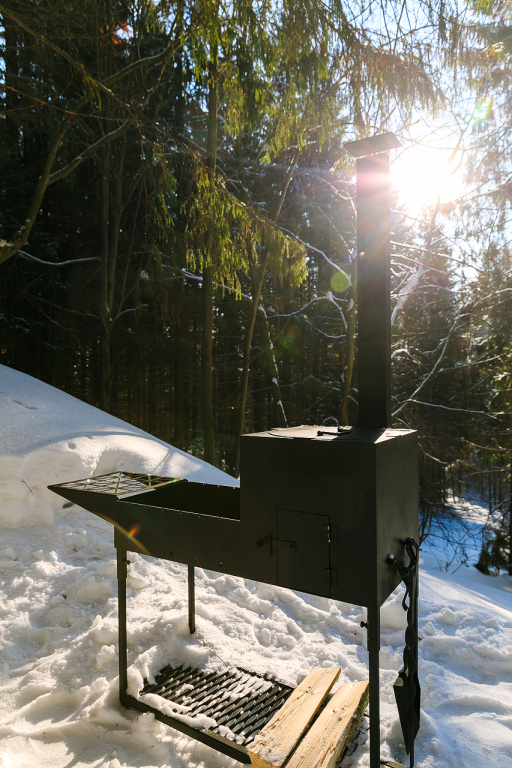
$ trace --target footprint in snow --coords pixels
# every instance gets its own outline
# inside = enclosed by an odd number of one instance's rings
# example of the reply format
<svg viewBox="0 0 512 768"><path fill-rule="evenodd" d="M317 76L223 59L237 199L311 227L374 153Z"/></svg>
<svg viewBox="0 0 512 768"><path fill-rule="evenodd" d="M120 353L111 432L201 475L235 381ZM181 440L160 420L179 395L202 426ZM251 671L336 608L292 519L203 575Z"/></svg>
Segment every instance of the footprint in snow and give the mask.
<svg viewBox="0 0 512 768"><path fill-rule="evenodd" d="M32 410L38 410L37 406L30 405L23 402L21 400L10 398L10 400L14 403L19 405L27 409Z"/></svg>

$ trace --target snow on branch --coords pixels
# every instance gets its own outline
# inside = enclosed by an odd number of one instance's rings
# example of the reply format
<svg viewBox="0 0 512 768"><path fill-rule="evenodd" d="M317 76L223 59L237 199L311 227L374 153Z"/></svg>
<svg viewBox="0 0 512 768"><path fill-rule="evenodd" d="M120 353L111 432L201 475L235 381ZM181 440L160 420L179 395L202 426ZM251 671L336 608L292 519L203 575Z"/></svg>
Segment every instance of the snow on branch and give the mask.
<svg viewBox="0 0 512 768"><path fill-rule="evenodd" d="M91 145L64 167L50 174L48 178L48 186L67 176L79 165L84 161L96 153L101 147L115 139L128 130L129 127L134 123L133 119L127 119L117 128L103 136Z"/></svg>
<svg viewBox="0 0 512 768"><path fill-rule="evenodd" d="M409 356L409 357L413 357L412 356L410 352L407 348L403 348L395 350L394 350L391 355L391 359L394 359L397 355L401 354L405 354Z"/></svg>
<svg viewBox="0 0 512 768"><path fill-rule="evenodd" d="M400 253L394 255L396 259L398 259L409 262L417 266L425 266L419 261L406 256ZM449 275L448 271L435 268L430 265L429 264L426 268L427 271L436 272L444 276ZM391 263L395 266L399 266L405 269L405 265L403 265L393 259ZM414 250L426 250L424 249L416 249L416 248L404 245L404 247L409 247ZM394 243L398 245L403 245L398 243ZM443 254L439 254L443 256ZM447 256L444 257L448 258Z"/></svg>
<svg viewBox="0 0 512 768"><path fill-rule="evenodd" d="M409 398L400 405L391 415L394 416L401 412L408 402L413 402L415 398L423 388L438 370L443 359L449 342L455 330L457 329L461 314L461 310L459 309L452 325L444 341L443 347L437 360L430 371Z"/></svg>
<svg viewBox="0 0 512 768"><path fill-rule="evenodd" d="M237 289L227 285L223 285L217 282L213 281L213 285L227 291L235 293L240 296L252 302L252 297L237 290ZM203 277L190 272L183 268L182 273L183 277L189 279L194 280L201 283L203 282Z"/></svg>
<svg viewBox="0 0 512 768"><path fill-rule="evenodd" d="M480 410L476 410L461 408L451 407L440 404L435 404L417 400L412 398L409 398L403 402L402 407L409 402L430 407L439 408L444 410L468 413L477 414L485 416L494 420L499 420L498 417Z"/></svg>
<svg viewBox="0 0 512 768"><path fill-rule="evenodd" d="M273 313L269 319L286 318L296 316L302 314L305 310L316 302L327 301L333 304L338 311L343 322L346 331L347 328L347 323L342 309L337 302L331 291L329 289L324 296L314 296L308 303L297 310L290 313ZM344 338L346 334L336 335L331 335L326 333L315 327L316 332L317 331L326 338L337 339Z"/></svg>
<svg viewBox="0 0 512 768"><path fill-rule="evenodd" d="M330 259L325 252L319 249L304 241L292 232L289 230L279 225L280 230L287 234L301 244L307 249L316 253L320 255L338 272L344 275L348 282L347 287L351 286L351 277L338 265Z"/></svg>
<svg viewBox="0 0 512 768"><path fill-rule="evenodd" d="M91 257L74 259L68 260L61 262L50 262L42 260L36 257L21 250L18 250L18 253L24 257L28 258L44 265L51 266L61 266L74 264L79 263L95 261L99 261L101 257Z"/></svg>
<svg viewBox="0 0 512 768"><path fill-rule="evenodd" d="M412 273L398 294L395 306L392 313L391 321L391 325L394 326L398 315L403 309L410 294L414 292L418 286L425 269L421 264L414 273Z"/></svg>

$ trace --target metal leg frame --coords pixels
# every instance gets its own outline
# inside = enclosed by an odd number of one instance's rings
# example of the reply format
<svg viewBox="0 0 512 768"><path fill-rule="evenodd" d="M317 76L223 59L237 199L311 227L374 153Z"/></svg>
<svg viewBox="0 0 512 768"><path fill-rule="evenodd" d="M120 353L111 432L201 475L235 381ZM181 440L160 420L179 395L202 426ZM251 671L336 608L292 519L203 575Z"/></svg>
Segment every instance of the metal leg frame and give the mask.
<svg viewBox="0 0 512 768"><path fill-rule="evenodd" d="M370 717L369 735L370 737L370 768L380 768L380 679L379 664L380 642L380 606L376 604L372 606L368 606L367 609L369 668L369 695Z"/></svg>
<svg viewBox="0 0 512 768"><path fill-rule="evenodd" d="M419 565L417 562L416 567L416 574L413 583L414 585L412 594L410 596L411 606L413 617L412 635L413 639L412 653L411 674L413 674L416 683L419 689L418 672L418 600L419 596L418 581L418 575ZM411 739L409 752L410 756L410 768L414 768L415 762L415 736ZM419 690L417 694L418 699L417 706L419 710Z"/></svg>
<svg viewBox="0 0 512 768"><path fill-rule="evenodd" d="M127 695L128 680L127 675L127 621L126 598L127 565L131 562L127 559L127 551L122 549L117 549L117 569L118 591L118 632L119 654L119 684L120 700L125 706L131 706L125 702L132 698ZM188 588L189 610L189 630L192 635L195 631L195 599L194 566L188 566Z"/></svg>
<svg viewBox="0 0 512 768"><path fill-rule="evenodd" d="M196 629L195 620L195 570L194 566L188 565L188 604L189 626L190 634L194 634Z"/></svg>
<svg viewBox="0 0 512 768"><path fill-rule="evenodd" d="M244 746L238 745L214 732L207 730L199 730L171 717L164 714L159 710L144 703L127 692L128 684L127 631L126 591L127 569L128 562L126 549L117 548L118 605L118 632L119 654L119 697L122 705L140 712L152 712L156 719L198 741L242 763L250 764L250 757ZM189 623L192 618L191 631L195 631L194 604L193 567L189 567L189 599L192 594L191 611L189 606ZM191 585L190 577L192 577L192 592L190 591Z"/></svg>
<svg viewBox="0 0 512 768"><path fill-rule="evenodd" d="M126 591L127 569L128 562L127 557L127 551L122 549L117 549L117 568L118 590L118 632L119 654L119 691L121 703L125 706L129 706L127 690L128 685L127 670L127 624L126 601Z"/></svg>
<svg viewBox="0 0 512 768"><path fill-rule="evenodd" d="M245 750L236 751L230 749L230 745L212 744L206 733L185 728L182 724L143 704L127 693L128 682L127 673L127 627L126 594L127 567L129 563L126 550L117 549L118 606L119 626L118 632L119 646L119 686L120 700L123 705L143 711L152 711L158 719L217 749L238 760L245 762L249 759ZM379 663L380 645L380 605L367 606L369 669L369 689L370 723L369 729L370 745L370 768L380 768L380 667ZM195 631L195 601L194 566L188 566L189 629L192 635ZM417 588L411 599L415 601L416 628L417 632L417 607L418 593ZM414 741L410 753L411 761L410 765L414 767ZM217 742L223 741L219 736L212 734Z"/></svg>

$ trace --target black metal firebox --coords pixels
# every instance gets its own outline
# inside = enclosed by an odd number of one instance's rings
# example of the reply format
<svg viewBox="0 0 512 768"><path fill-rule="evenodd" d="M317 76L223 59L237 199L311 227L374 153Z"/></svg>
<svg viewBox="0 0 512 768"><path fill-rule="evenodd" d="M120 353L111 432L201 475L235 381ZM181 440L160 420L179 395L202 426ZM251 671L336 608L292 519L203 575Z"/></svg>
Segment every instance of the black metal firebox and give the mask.
<svg viewBox="0 0 512 768"><path fill-rule="evenodd" d="M242 436L240 488L123 472L49 487L56 493L114 524L114 542L117 550L119 599L120 698L124 705L151 712L158 718L242 762L251 762L244 744L208 730L196 730L127 694L126 586L128 551L183 563L189 566L189 630L194 631L194 566L201 567L366 607L370 680L370 767L380 766L379 683L380 607L402 580L407 585L409 605L404 666L394 687L406 744L414 765L414 740L419 724L419 686L417 680L417 556L418 526L417 437L413 430L390 429L389 264L389 217L387 149L398 144L390 134L350 146L350 151L365 155L358 160L359 337L359 370L360 426L342 428L303 426ZM260 729L272 715L266 705L256 711Z"/></svg>

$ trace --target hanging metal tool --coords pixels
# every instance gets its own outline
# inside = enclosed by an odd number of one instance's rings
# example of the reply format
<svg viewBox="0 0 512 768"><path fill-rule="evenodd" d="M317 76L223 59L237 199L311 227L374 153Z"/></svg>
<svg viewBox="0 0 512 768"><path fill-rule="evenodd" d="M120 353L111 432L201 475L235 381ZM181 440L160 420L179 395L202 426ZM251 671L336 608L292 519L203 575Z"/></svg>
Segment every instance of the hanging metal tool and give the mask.
<svg viewBox="0 0 512 768"><path fill-rule="evenodd" d="M408 538L405 543L406 550L410 561L407 567L392 555L388 555L388 563L395 566L398 570L406 589L402 604L403 608L407 611L407 626L405 636L405 645L403 657L404 665L400 671L393 687L406 749L410 757L410 768L414 767L414 741L419 729L420 721L420 703L421 691L418 676L418 588L419 546L413 538Z"/></svg>

